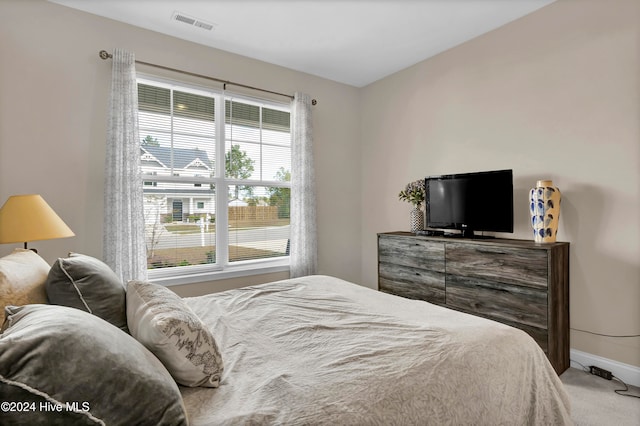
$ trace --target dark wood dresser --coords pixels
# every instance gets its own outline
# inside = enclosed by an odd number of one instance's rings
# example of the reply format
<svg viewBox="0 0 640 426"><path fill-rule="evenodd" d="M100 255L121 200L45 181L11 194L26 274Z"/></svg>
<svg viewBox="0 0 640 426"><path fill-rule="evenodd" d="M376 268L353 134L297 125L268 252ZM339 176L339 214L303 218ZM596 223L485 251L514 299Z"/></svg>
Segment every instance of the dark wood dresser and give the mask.
<svg viewBox="0 0 640 426"><path fill-rule="evenodd" d="M423 300L504 323L523 330L532 336L547 355L556 372L560 374L569 367L569 243L563 242L540 244L527 240L505 239L471 239L417 236L406 232L378 233L378 278L379 290L408 298Z"/></svg>

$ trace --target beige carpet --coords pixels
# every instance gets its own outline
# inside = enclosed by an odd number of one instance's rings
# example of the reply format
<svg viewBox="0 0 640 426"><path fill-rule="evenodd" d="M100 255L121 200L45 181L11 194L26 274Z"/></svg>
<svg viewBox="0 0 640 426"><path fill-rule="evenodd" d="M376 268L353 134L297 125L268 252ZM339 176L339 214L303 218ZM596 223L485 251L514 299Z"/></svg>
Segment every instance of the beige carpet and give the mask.
<svg viewBox="0 0 640 426"><path fill-rule="evenodd" d="M577 426L640 426L640 399L622 396L615 393L614 389L624 389L624 385L615 380L606 380L575 368L570 368L560 376L570 397L572 405L572 418ZM640 396L640 388L630 386L630 393Z"/></svg>

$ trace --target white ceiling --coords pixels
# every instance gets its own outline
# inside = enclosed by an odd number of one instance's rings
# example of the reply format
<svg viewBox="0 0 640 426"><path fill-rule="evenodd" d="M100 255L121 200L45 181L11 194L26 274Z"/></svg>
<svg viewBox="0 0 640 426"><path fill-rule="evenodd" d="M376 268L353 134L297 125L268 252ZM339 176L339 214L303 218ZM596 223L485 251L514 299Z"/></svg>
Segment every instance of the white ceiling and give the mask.
<svg viewBox="0 0 640 426"><path fill-rule="evenodd" d="M264 61L358 87L366 85L521 17L551 3L556 0L49 0L52 2L201 44ZM175 11L213 25L212 32L171 19Z"/></svg>

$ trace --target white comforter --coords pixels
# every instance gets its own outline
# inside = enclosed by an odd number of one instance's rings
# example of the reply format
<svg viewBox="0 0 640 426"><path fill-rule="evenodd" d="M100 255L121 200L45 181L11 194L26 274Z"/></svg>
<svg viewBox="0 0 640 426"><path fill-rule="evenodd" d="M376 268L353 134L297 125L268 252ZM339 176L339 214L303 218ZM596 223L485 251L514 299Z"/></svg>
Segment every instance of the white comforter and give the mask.
<svg viewBox="0 0 640 426"><path fill-rule="evenodd" d="M511 327L423 302L396 297L327 276L310 276L186 299L192 308L214 332L225 366L220 388L181 388L192 425L243 424L313 425L318 424L345 425L554 425L571 424L568 398L559 379L540 348L527 334Z"/></svg>

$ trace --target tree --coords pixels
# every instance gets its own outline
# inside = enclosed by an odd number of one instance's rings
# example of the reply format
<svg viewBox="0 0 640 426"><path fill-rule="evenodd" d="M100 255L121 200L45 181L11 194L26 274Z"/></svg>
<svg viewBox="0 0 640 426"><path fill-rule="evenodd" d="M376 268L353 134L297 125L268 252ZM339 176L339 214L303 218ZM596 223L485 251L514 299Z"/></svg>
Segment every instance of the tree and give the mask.
<svg viewBox="0 0 640 426"><path fill-rule="evenodd" d="M149 194L145 194L144 214L146 225L145 224L147 239L147 259L152 259L155 255L155 250L165 229L161 222L161 212L166 201L164 197Z"/></svg>
<svg viewBox="0 0 640 426"><path fill-rule="evenodd" d="M290 188L282 187L271 187L269 190L270 197L269 201L269 205L278 207L278 218L290 218L290 195L291 193ZM279 181L287 182L291 182L291 172L283 168L285 167L281 167L276 174L275 179Z"/></svg>
<svg viewBox="0 0 640 426"><path fill-rule="evenodd" d="M240 150L240 145L232 145L231 150L226 153L225 158L225 163L226 177L234 179L245 179L249 178L254 170L254 160L249 157L246 152ZM240 191L244 191L250 197L253 193L253 186L234 185L234 195L233 199L239 199Z"/></svg>
<svg viewBox="0 0 640 426"><path fill-rule="evenodd" d="M145 146L159 146L159 142L158 142L157 138L152 137L151 135L147 135L142 141L142 145Z"/></svg>

